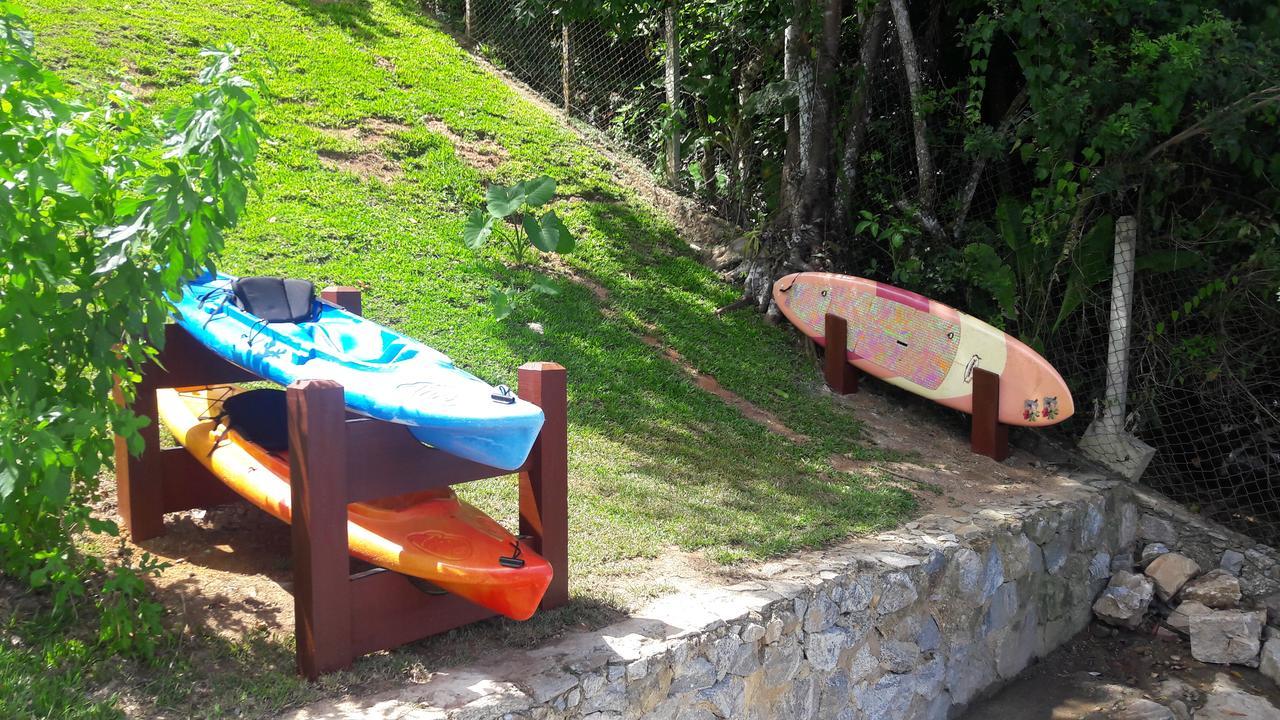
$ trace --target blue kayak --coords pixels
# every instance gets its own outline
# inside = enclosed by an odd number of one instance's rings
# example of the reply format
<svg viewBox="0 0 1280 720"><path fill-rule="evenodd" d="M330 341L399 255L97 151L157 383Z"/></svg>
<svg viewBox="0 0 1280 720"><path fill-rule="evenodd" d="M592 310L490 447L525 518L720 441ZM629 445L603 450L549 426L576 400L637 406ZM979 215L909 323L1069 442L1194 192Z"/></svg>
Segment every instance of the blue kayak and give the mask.
<svg viewBox="0 0 1280 720"><path fill-rule="evenodd" d="M174 316L180 325L222 358L282 386L301 379L329 379L344 386L346 404L350 410L374 418L405 425L418 440L451 454L505 470L515 470L523 464L543 424L543 413L537 406L517 398L504 386L494 386L459 368L443 353L320 299L311 299L305 321L269 323L238 306L233 291L234 276L207 274L185 285Z"/></svg>

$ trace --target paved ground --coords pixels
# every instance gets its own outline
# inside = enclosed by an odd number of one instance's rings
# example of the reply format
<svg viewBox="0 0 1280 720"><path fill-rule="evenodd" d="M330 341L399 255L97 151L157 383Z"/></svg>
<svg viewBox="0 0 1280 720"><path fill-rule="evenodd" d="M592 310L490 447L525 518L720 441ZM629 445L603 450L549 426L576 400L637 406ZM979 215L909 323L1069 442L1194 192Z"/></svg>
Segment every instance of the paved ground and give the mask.
<svg viewBox="0 0 1280 720"><path fill-rule="evenodd" d="M1186 639L1116 631L1096 624L1058 650L1031 667L998 694L970 708L961 720L1186 720L1193 717L1197 720L1232 719L1264 720L1280 717L1280 688L1252 668L1208 664L1193 660Z"/></svg>

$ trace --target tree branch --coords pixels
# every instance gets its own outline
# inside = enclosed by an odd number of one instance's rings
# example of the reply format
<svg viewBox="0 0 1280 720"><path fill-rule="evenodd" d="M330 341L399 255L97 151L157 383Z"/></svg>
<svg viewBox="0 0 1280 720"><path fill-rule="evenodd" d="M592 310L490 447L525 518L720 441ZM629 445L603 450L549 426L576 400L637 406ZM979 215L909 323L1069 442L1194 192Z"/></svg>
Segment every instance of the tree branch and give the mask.
<svg viewBox="0 0 1280 720"><path fill-rule="evenodd" d="M846 114L847 126L843 152L837 176L834 213L836 232L843 234L851 213L852 194L857 178L857 171L870 117L869 89L874 67L878 62L883 44L883 37L888 15L888 0L879 0L863 25L860 41L859 74Z"/></svg>
<svg viewBox="0 0 1280 720"><path fill-rule="evenodd" d="M975 161L962 192L959 210L953 224L953 237L959 239L979 182L988 160L985 156L979 155ZM997 139L1004 139L1012 128L1015 119L1022 108L1028 96L1025 86L1013 100L1005 114L997 131Z"/></svg>
<svg viewBox="0 0 1280 720"><path fill-rule="evenodd" d="M1245 114L1274 103L1280 103L1280 86L1273 86L1250 94L1210 114L1156 146L1145 155L1143 160L1149 162L1165 151L1197 136L1207 133L1214 122L1234 112Z"/></svg>
<svg viewBox="0 0 1280 720"><path fill-rule="evenodd" d="M912 114L918 177L918 194L922 215L932 215L936 200L936 183L935 172L927 136L927 126L923 104L923 91L919 60L911 25L909 13L904 0L890 0L910 96Z"/></svg>

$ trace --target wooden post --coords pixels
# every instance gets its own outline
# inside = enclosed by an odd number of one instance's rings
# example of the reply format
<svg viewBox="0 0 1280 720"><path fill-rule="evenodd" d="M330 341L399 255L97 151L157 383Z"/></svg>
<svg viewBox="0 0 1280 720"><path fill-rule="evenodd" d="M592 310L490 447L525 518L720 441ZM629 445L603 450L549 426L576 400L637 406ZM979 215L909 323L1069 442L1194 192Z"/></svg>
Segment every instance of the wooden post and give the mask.
<svg viewBox="0 0 1280 720"><path fill-rule="evenodd" d="M327 380L300 380L288 386L287 393L292 503L292 538L297 657L300 672L311 679L351 664L351 597L350 593L347 524L347 440L344 392L340 384Z"/></svg>
<svg viewBox="0 0 1280 720"><path fill-rule="evenodd" d="M567 481L568 469L567 446L567 385L565 368L555 363L537 362L523 365L518 372L520 398L542 407L545 417L544 425L520 476L520 534L531 536L530 545L553 566L554 575L540 605L545 610L568 603L568 530Z"/></svg>
<svg viewBox="0 0 1280 720"><path fill-rule="evenodd" d="M569 24L566 22L561 24L562 46L561 60L562 68L562 80L563 108L566 114L571 113L571 86L572 62Z"/></svg>
<svg viewBox="0 0 1280 720"><path fill-rule="evenodd" d="M975 367L973 374L971 445L972 452L986 456L1001 462L1009 456L1008 426L999 422L1000 390L1000 375Z"/></svg>
<svg viewBox="0 0 1280 720"><path fill-rule="evenodd" d="M472 5L471 0L465 0L464 5L464 31L467 38L471 40L474 36L473 34L472 13Z"/></svg>
<svg viewBox="0 0 1280 720"><path fill-rule="evenodd" d="M679 54L675 0L664 9L665 68L664 81L669 114L669 124L666 142L666 169L667 181L673 187L677 185L680 166L679 89Z"/></svg>
<svg viewBox="0 0 1280 720"><path fill-rule="evenodd" d="M347 286L328 286L321 291L321 298L326 301L338 306L356 315L362 315L362 294L359 288Z"/></svg>
<svg viewBox="0 0 1280 720"><path fill-rule="evenodd" d="M826 383L833 392L839 395L852 394L858 392L858 378L856 370L847 360L848 332L847 319L828 312L825 316L825 331L826 345L824 359L824 375Z"/></svg>
<svg viewBox="0 0 1280 720"><path fill-rule="evenodd" d="M141 381L135 386L136 397L131 408L134 413L151 420L139 430L144 443L142 452L136 456L130 455L126 441L118 435L114 437L114 454L116 473L118 510L132 541L138 542L154 538L164 534L163 472L161 462L156 392L153 382L155 365L149 362L143 369ZM117 404L124 405L125 400L118 381L113 392Z"/></svg>

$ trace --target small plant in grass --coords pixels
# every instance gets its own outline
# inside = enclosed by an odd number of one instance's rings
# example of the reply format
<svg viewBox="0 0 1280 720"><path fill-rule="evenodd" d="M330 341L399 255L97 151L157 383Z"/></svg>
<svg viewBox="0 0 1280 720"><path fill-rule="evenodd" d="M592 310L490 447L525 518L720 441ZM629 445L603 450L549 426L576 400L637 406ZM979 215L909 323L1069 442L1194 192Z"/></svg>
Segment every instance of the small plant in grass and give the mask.
<svg viewBox="0 0 1280 720"><path fill-rule="evenodd" d="M473 210L464 227L464 241L470 249L479 249L494 237L504 244L514 258L517 267L524 266L531 253L536 257L544 253L570 253L576 246L576 239L553 209L539 216L536 209L548 204L555 196L555 181L545 175L532 180L518 182L510 187L494 184L488 188L486 205ZM491 310L499 320L510 315L519 296L527 292L556 295L559 291L550 278L535 271L532 283L524 289L519 286L514 275L509 275L503 287L493 289L490 294Z"/></svg>

